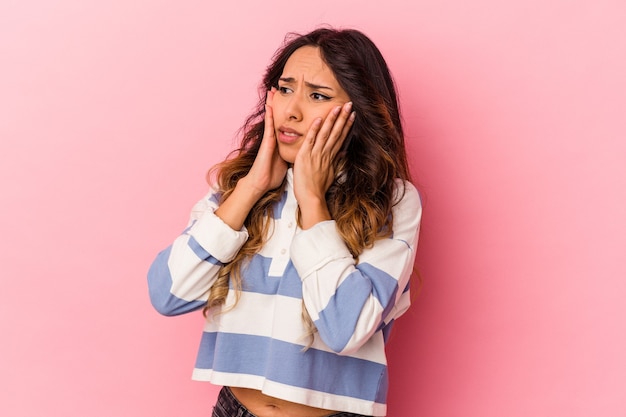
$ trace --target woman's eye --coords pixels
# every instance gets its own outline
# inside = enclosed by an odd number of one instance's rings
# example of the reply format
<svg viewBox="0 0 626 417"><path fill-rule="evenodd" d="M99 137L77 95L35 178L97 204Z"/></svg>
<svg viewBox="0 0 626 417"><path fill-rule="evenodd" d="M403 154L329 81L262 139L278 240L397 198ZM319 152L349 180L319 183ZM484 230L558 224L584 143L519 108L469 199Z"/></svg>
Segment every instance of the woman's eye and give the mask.
<svg viewBox="0 0 626 417"><path fill-rule="evenodd" d="M328 100L329 98L329 97L319 93L312 93L311 96L314 100L319 101Z"/></svg>
<svg viewBox="0 0 626 417"><path fill-rule="evenodd" d="M283 94L287 94L287 93L291 92L291 89L288 88L283 86L279 86L278 88L279 92Z"/></svg>

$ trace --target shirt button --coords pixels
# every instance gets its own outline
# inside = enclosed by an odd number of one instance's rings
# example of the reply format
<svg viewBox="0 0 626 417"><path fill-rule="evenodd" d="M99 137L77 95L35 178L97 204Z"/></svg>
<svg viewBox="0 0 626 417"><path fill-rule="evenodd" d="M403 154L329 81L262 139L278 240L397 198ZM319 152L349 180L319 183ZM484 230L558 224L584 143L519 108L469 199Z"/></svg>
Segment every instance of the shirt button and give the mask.
<svg viewBox="0 0 626 417"><path fill-rule="evenodd" d="M293 222L289 222L288 224L288 228L291 228L293 226Z"/></svg>
<svg viewBox="0 0 626 417"><path fill-rule="evenodd" d="M282 248L280 252L282 256L283 255L286 253L286 249L283 248L283 250Z"/></svg>

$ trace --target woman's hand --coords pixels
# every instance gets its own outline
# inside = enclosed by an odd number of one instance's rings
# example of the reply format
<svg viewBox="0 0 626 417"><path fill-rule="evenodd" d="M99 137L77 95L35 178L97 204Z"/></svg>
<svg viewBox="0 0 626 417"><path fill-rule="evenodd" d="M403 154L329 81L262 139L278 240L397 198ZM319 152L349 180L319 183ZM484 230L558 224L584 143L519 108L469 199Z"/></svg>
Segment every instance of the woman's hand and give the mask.
<svg viewBox="0 0 626 417"><path fill-rule="evenodd" d="M307 229L322 221L331 219L325 199L325 195L336 176L337 156L347 135L355 119L355 113L351 112L352 102L343 105L333 108L324 121L318 118L314 121L305 138L294 162L294 192L300 208L302 228Z"/></svg>
<svg viewBox="0 0 626 417"><path fill-rule="evenodd" d="M254 205L266 192L279 186L283 181L287 171L287 163L279 156L273 121L273 116L271 104L275 90L273 87L267 94L264 133L260 147L252 166L247 175L239 180L232 193L216 210L215 214L233 229L238 231L242 228L246 218Z"/></svg>
<svg viewBox="0 0 626 417"><path fill-rule="evenodd" d="M249 172L242 180L257 193L259 198L270 190L276 188L282 183L287 171L287 164L279 155L273 120L272 100L276 89L272 88L267 94L265 109L265 122L264 133L260 147L254 162Z"/></svg>

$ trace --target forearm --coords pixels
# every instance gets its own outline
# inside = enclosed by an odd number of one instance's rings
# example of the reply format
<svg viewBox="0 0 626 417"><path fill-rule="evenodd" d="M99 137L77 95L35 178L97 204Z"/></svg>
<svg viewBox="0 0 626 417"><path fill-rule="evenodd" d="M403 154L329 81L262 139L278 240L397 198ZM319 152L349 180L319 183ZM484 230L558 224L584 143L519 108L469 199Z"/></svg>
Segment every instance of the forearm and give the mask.
<svg viewBox="0 0 626 417"><path fill-rule="evenodd" d="M376 240L373 247L365 249L359 256L358 263L352 256L338 232L334 221L323 222L295 236L291 249L291 259L302 280L303 299L308 312L318 329L321 338L331 349L343 355L360 348L387 321L399 316L408 306L405 292L411 275L418 237L421 209L417 191L409 185L402 201L394 207L393 237Z"/></svg>
<svg viewBox="0 0 626 417"><path fill-rule="evenodd" d="M239 180L235 188L228 198L220 204L215 213L220 219L234 230L241 230L248 215L251 209L262 196L265 192L249 184L245 177Z"/></svg>
<svg viewBox="0 0 626 417"><path fill-rule="evenodd" d="M222 265L232 260L248 237L246 230L234 230L215 214L218 199L215 194L210 194L195 205L187 229L165 250L159 254L153 263L148 274L148 279L152 303L159 312L166 315L172 315L184 313L200 307L204 303Z"/></svg>
<svg viewBox="0 0 626 417"><path fill-rule="evenodd" d="M317 198L318 199L310 199L299 205L300 211L301 228L305 230L309 229L317 224L321 222L330 220L332 219L327 205L325 200Z"/></svg>

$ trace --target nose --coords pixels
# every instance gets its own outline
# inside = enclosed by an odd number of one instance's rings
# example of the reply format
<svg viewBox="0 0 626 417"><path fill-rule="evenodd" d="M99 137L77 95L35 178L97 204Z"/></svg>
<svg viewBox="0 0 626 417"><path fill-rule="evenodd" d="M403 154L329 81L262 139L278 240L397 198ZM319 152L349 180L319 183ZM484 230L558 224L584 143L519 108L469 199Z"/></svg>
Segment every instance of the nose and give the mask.
<svg viewBox="0 0 626 417"><path fill-rule="evenodd" d="M294 121L301 121L303 116L302 111L302 106L300 94L295 93L290 95L288 102L285 108L285 113L288 119Z"/></svg>

